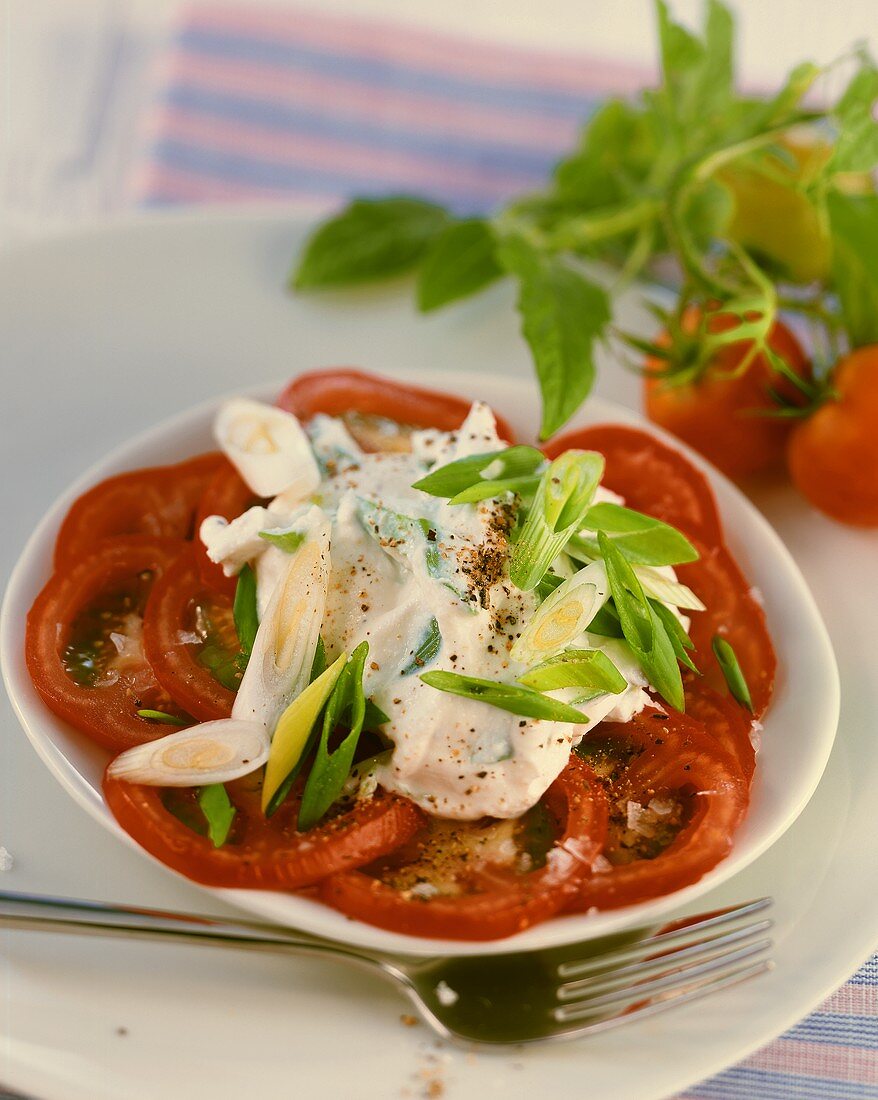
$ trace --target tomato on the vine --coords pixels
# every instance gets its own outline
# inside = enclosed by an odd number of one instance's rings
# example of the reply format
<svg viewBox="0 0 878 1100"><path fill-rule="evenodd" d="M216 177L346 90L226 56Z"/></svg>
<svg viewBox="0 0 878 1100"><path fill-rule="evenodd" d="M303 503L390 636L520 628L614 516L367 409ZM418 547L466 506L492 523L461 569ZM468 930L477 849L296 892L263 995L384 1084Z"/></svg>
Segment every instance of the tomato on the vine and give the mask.
<svg viewBox="0 0 878 1100"><path fill-rule="evenodd" d="M752 345L742 340L723 345L702 370L691 377L684 362L650 357L645 364L644 405L650 419L682 439L730 477L740 479L772 469L781 463L792 424L791 419L770 415L780 409L775 394L794 405L802 397L794 384L774 368L763 351L754 355L748 364L741 366ZM770 331L767 345L797 377L808 379L809 361L794 334L779 320ZM730 332L741 323L737 317L717 311L708 317L707 332L714 334ZM683 335L693 334L690 351L697 352L694 335L701 323L702 312L693 306L683 315ZM654 343L661 348L672 348L673 342L668 331L663 331Z"/></svg>
<svg viewBox="0 0 878 1100"><path fill-rule="evenodd" d="M796 425L790 439L787 458L791 477L797 487L812 504L836 520L859 526L878 526L878 344L857 349L840 362L833 376L833 387L838 397L828 401L806 420Z"/></svg>

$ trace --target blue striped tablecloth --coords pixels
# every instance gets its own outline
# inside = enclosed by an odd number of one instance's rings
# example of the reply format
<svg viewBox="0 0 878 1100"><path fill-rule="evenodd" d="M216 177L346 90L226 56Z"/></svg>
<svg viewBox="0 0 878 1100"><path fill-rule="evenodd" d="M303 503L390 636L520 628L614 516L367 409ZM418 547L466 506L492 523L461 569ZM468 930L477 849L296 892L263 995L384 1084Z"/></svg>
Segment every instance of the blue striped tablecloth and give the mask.
<svg viewBox="0 0 878 1100"><path fill-rule="evenodd" d="M327 205L351 195L415 192L443 201L463 213L486 211L511 194L539 184L560 152L571 144L582 122L605 93L632 91L651 74L594 58L530 52L378 22L326 16L313 10L208 4L187 7L156 74L154 100L145 119L142 154L129 181L130 197L142 205L304 200ZM813 1014L742 1063L686 1092L686 1100L855 1100L878 1097L878 955Z"/></svg>

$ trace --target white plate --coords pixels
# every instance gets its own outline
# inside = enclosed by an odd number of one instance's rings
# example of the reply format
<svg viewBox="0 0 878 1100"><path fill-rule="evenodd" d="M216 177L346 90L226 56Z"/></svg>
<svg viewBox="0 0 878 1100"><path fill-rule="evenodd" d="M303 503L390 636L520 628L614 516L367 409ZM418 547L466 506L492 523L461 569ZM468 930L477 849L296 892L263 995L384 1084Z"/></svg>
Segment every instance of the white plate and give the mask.
<svg viewBox="0 0 878 1100"><path fill-rule="evenodd" d="M12 256L0 266L0 328L10 385L0 443L4 470L16 470L5 487L6 563L69 475L145 425L212 394L291 373L294 366L353 361L378 370L415 360L441 386L446 364L524 377L529 369L504 287L428 321L415 317L399 287L342 299L291 300L278 289L302 228L276 218L175 219L67 239ZM397 1095L411 1071L428 1070L424 1037L398 1027L400 1004L373 982L304 963L267 965L229 957L119 945L102 948L13 934L6 944L7 1001L12 1007L0 1079L48 1096L152 1096L184 1079L191 1096L232 1096L243 1087L280 1088L290 1074L342 1096L355 1078L362 1096ZM566 1050L487 1058L437 1053L450 1097L577 1087L585 1070L595 1096L648 1098L667 1094L742 1056L803 1014L858 964L875 942L873 903L878 880L877 842L867 785L878 778L878 743L871 703L877 689L868 602L876 539L839 528L811 514L784 489L766 490L761 499L799 560L829 623L843 672L844 702L840 740L823 783L799 822L760 860L697 906L769 892L778 897L778 967L772 975L700 1007ZM4 886L198 908L206 897L127 853L69 807L39 771L8 716L1 761L6 782L0 839L18 859ZM602 393L633 402L633 382L622 371L603 371ZM257 1044L235 1042L244 1016ZM630 326L639 322L630 305L623 320ZM116 1023L128 1026L130 1036L113 1035Z"/></svg>
<svg viewBox="0 0 878 1100"><path fill-rule="evenodd" d="M320 935L376 949L424 954L479 954L550 946L615 933L626 927L644 924L704 894L750 864L792 824L813 792L823 772L836 731L839 706L838 677L831 646L810 593L793 559L762 516L736 488L701 463L713 484L732 549L761 595L779 659L776 692L767 713L749 811L736 835L732 853L700 881L674 894L604 913L558 917L510 938L485 943L467 943L402 935L357 922L309 898L269 891L237 890L213 891L225 900L271 920ZM33 687L23 657L24 625L29 608L48 578L56 533L70 506L85 487L117 472L175 461L210 449L217 400L180 414L135 438L98 463L54 504L25 547L8 588L0 622L0 644L7 687L14 706L34 746L68 791L107 828L128 840L101 799L99 786L109 756L47 709ZM441 384L450 392L484 400L509 420L521 441L533 441L533 412L539 403L534 384L530 379L505 379L477 372L446 371ZM595 397L571 425L639 420L618 406ZM251 394L269 402L277 396L284 382ZM392 371L421 385L430 380L423 372Z"/></svg>

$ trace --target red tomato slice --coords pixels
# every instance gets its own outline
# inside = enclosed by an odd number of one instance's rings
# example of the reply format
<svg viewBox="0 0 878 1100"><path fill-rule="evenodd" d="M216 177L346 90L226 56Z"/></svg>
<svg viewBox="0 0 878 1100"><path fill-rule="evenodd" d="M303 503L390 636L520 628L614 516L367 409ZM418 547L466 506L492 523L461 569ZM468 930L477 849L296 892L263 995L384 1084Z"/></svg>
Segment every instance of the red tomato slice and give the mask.
<svg viewBox="0 0 878 1100"><path fill-rule="evenodd" d="M312 371L299 375L285 388L276 403L305 422L319 412L336 417L354 413L369 417L386 418L401 425L417 428L435 428L449 432L459 427L469 411L471 404L469 400L396 381L350 368L336 368ZM514 443L514 435L505 420L497 416L497 430L501 438Z"/></svg>
<svg viewBox="0 0 878 1100"><path fill-rule="evenodd" d="M692 613L690 635L695 645L693 661L704 675L704 682L722 695L728 696L728 687L712 650L712 638L718 634L725 638L733 647L750 690L755 716L760 717L767 708L772 694L777 664L763 609L754 597L753 590L726 548L722 544L704 545L695 541L701 557L697 561L675 567L680 581L692 588L706 606L706 611Z"/></svg>
<svg viewBox="0 0 878 1100"><path fill-rule="evenodd" d="M220 848L181 820L181 816L196 825L204 823L194 789L171 790L131 784L105 775L103 789L106 802L121 826L150 854L187 877L208 886L290 890L312 885L328 875L353 869L395 849L416 831L423 816L410 801L379 791L373 798L307 832L297 832L298 799L289 798L269 820L260 811L261 780L253 775L226 785L236 813L227 842Z"/></svg>
<svg viewBox="0 0 878 1100"><path fill-rule="evenodd" d="M37 598L28 615L26 634L26 659L31 678L48 707L97 742L117 752L167 734L170 726L138 717L138 709L155 709L188 719L162 689L144 655L141 642L143 608L152 582L168 568L186 545L181 541L136 535L105 540L78 561L60 566Z"/></svg>
<svg viewBox="0 0 878 1100"><path fill-rule="evenodd" d="M159 683L181 708L202 721L229 717L237 690L220 682L201 658L210 656L212 664L222 666L221 675L228 685L239 682L241 673L235 674L234 661L239 645L232 614L232 600L227 596L214 593L202 583L198 567L198 548L191 543L153 586L144 612L143 629L144 651Z"/></svg>
<svg viewBox="0 0 878 1100"><path fill-rule="evenodd" d="M712 740L701 725L675 712L644 711L628 724L603 724L585 740L611 738L632 746L639 751L615 785L611 797L648 803L654 796L681 795L693 803L690 816L669 846L654 858L638 859L595 873L581 881L575 901L567 908L577 911L614 908L668 894L700 879L727 855L732 846L732 834L744 816L749 800L748 785L731 757Z"/></svg>
<svg viewBox="0 0 878 1100"><path fill-rule="evenodd" d="M688 717L700 722L711 736L735 761L749 785L755 771L756 754L751 737L752 715L728 694L722 695L710 688L702 679L690 673L685 676L686 713Z"/></svg>
<svg viewBox="0 0 878 1100"><path fill-rule="evenodd" d="M60 528L55 547L55 564L78 559L101 539L123 535L145 535L162 538L187 539L192 537L196 506L205 488L222 459L218 453L209 453L175 465L139 469L104 480L80 496L72 506Z"/></svg>
<svg viewBox="0 0 878 1100"><path fill-rule="evenodd" d="M224 576L222 566L209 560L199 537L200 526L204 519L212 515L219 515L230 522L252 506L263 502L246 484L230 461L222 458L213 476L204 489L198 504L194 528L194 540L198 550L198 570L204 585L221 594L234 597L237 582L237 578Z"/></svg>
<svg viewBox="0 0 878 1100"><path fill-rule="evenodd" d="M465 940L485 940L507 937L553 915L563 906L600 851L605 839L607 815L605 798L592 771L576 757L571 757L569 765L548 790L545 803L564 831L550 851L545 865L537 870L517 874L497 866L473 874L466 894L426 897L382 882L377 868L333 876L319 884L320 898L348 915L380 927L408 934Z"/></svg>
<svg viewBox="0 0 878 1100"><path fill-rule="evenodd" d="M571 448L594 450L604 455L606 461L605 486L624 497L627 506L650 515L712 545L722 540L722 528L712 491L703 475L679 452L642 430L620 425L599 425L569 432L553 440L543 448L550 459Z"/></svg>

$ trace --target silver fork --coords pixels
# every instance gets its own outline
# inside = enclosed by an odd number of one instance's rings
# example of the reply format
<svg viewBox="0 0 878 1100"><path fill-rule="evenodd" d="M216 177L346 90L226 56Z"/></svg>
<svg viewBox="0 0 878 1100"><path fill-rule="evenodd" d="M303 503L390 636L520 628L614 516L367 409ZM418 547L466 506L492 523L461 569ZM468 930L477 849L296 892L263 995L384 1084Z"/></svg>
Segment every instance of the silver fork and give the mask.
<svg viewBox="0 0 878 1100"><path fill-rule="evenodd" d="M638 929L609 937L537 951L478 956L414 958L375 952L258 921L204 916L76 900L0 892L0 927L90 935L115 936L337 958L379 972L393 980L406 993L424 1019L441 1037L470 1046L523 1043L581 1037L639 1020L723 990L771 969L768 932L774 923L764 915L773 902L769 897L687 919L659 929Z"/></svg>

